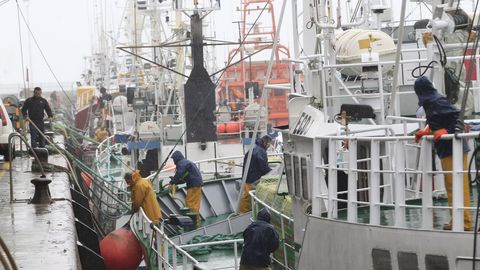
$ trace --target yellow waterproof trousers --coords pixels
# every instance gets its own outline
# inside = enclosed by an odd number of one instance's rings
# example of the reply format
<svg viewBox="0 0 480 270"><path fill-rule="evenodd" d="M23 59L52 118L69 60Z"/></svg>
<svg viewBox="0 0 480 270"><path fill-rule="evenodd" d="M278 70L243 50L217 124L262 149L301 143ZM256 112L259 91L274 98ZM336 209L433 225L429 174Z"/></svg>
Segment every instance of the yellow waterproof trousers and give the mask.
<svg viewBox="0 0 480 270"><path fill-rule="evenodd" d="M271 270L271 268L269 267L260 267L241 265L243 264L240 265L240 270Z"/></svg>
<svg viewBox="0 0 480 270"><path fill-rule="evenodd" d="M186 204L187 207L190 208L191 212L197 213L196 223L198 224L200 221L199 210L200 210L202 191L202 187L192 187L187 189Z"/></svg>
<svg viewBox="0 0 480 270"><path fill-rule="evenodd" d="M464 173L463 176L463 201L464 207L470 207L470 187L468 181L468 174ZM452 204L452 182L453 176L452 178L452 173L444 173L445 183L448 199L448 204L451 208ZM441 159L441 163L443 171L453 171L453 164L452 155ZM473 226L472 225L472 221L471 214L470 210L464 210L464 230L472 230ZM468 161L466 152L463 156L463 170L468 170Z"/></svg>
<svg viewBox="0 0 480 270"><path fill-rule="evenodd" d="M251 199L249 193L253 188L253 185L248 183L245 183L241 199L239 207L239 213L245 213L251 211L252 209Z"/></svg>

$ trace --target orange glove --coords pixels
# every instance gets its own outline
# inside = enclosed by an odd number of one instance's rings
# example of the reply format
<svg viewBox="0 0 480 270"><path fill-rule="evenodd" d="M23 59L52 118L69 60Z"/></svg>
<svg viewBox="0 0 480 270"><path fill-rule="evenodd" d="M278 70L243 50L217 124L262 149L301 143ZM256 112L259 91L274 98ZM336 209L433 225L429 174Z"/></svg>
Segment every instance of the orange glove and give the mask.
<svg viewBox="0 0 480 270"><path fill-rule="evenodd" d="M421 137L426 136L424 135L429 135L431 134L431 130L428 125L422 130L420 130L415 133L415 142L418 143L420 141Z"/></svg>
<svg viewBox="0 0 480 270"><path fill-rule="evenodd" d="M434 141L437 142L438 142L441 136L449 133L448 132L446 129L443 128L434 132Z"/></svg>

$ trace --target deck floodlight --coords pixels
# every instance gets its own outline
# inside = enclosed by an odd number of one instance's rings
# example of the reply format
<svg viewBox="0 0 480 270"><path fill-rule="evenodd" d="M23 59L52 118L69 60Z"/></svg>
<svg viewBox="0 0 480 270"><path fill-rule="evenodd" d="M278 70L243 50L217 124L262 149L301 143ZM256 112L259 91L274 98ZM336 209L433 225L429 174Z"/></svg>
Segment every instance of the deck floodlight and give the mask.
<svg viewBox="0 0 480 270"><path fill-rule="evenodd" d="M376 116L373 109L370 105L354 104L342 104L341 107L340 111L342 112L346 112L346 115L351 118L361 119L366 118L371 118L375 120Z"/></svg>

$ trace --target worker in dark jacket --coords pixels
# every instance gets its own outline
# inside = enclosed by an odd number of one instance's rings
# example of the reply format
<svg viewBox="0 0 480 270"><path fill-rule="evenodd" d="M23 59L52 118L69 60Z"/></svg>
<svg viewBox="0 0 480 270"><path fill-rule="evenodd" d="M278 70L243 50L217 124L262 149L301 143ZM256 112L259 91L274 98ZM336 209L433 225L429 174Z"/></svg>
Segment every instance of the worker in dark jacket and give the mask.
<svg viewBox="0 0 480 270"><path fill-rule="evenodd" d="M177 185L182 183L186 183L187 192L186 201L186 205L192 212L197 214L196 223L198 224L200 221L199 211L200 211L202 191L203 182L202 177L200 171L196 165L191 161L186 159L180 151L176 151L172 154L172 158L176 166L176 170L175 175L171 177L170 185Z"/></svg>
<svg viewBox="0 0 480 270"><path fill-rule="evenodd" d="M418 142L422 136L434 134L434 144L436 152L441 161L443 171L452 171L453 167L452 158L452 140L439 140L442 135L455 133L455 128L460 112L446 97L438 93L428 78L424 77L420 77L415 81L414 88L419 100L419 106L422 106L426 115L426 125L425 129L421 130L416 133L416 141ZM463 197L464 207L470 207L470 190L467 174L463 174ZM448 199L448 205L452 207L452 173L444 173L445 183ZM471 214L468 210L464 210L464 230L472 230L472 223ZM467 158L468 146L464 143L463 168L466 171L468 167L467 162ZM451 230L451 221L443 226L445 230Z"/></svg>
<svg viewBox="0 0 480 270"><path fill-rule="evenodd" d="M22 108L22 113L25 121L31 121L29 128L30 129L31 143L32 148L41 147L45 147L44 137L39 132L44 133L44 112L46 112L48 117L49 121L51 121L53 117L52 111L46 99L42 97L41 98L42 90L40 87L35 87L33 97L26 99ZM39 130L36 129L32 124L32 123L37 126Z"/></svg>
<svg viewBox="0 0 480 270"><path fill-rule="evenodd" d="M279 236L273 227L270 223L271 216L267 209L263 208L258 212L256 221L252 223L244 230L243 234L244 242L240 265L240 270L270 270L271 263L270 254L279 248Z"/></svg>
<svg viewBox="0 0 480 270"><path fill-rule="evenodd" d="M256 141L256 145L254 146L251 159L246 177L246 183L245 183L239 208L239 213L243 213L251 211L252 208L251 203L251 199L249 193L249 191L253 190L260 179L264 175L271 171L271 169L268 164L268 159L266 151L271 143L272 139L269 135L265 135ZM246 173L245 172L245 166L247 162L248 152L244 155L244 165L242 174Z"/></svg>

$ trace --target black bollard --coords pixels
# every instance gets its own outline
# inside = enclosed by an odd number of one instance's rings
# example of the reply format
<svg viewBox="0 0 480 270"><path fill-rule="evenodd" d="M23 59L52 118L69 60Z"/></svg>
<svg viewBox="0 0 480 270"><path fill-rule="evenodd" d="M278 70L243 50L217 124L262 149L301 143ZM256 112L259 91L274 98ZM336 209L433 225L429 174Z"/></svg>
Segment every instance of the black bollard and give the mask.
<svg viewBox="0 0 480 270"><path fill-rule="evenodd" d="M36 178L31 180L31 183L35 186L35 190L33 198L31 199L29 203L36 204L49 204L52 202L49 187L48 185L51 183L51 179L40 178Z"/></svg>

